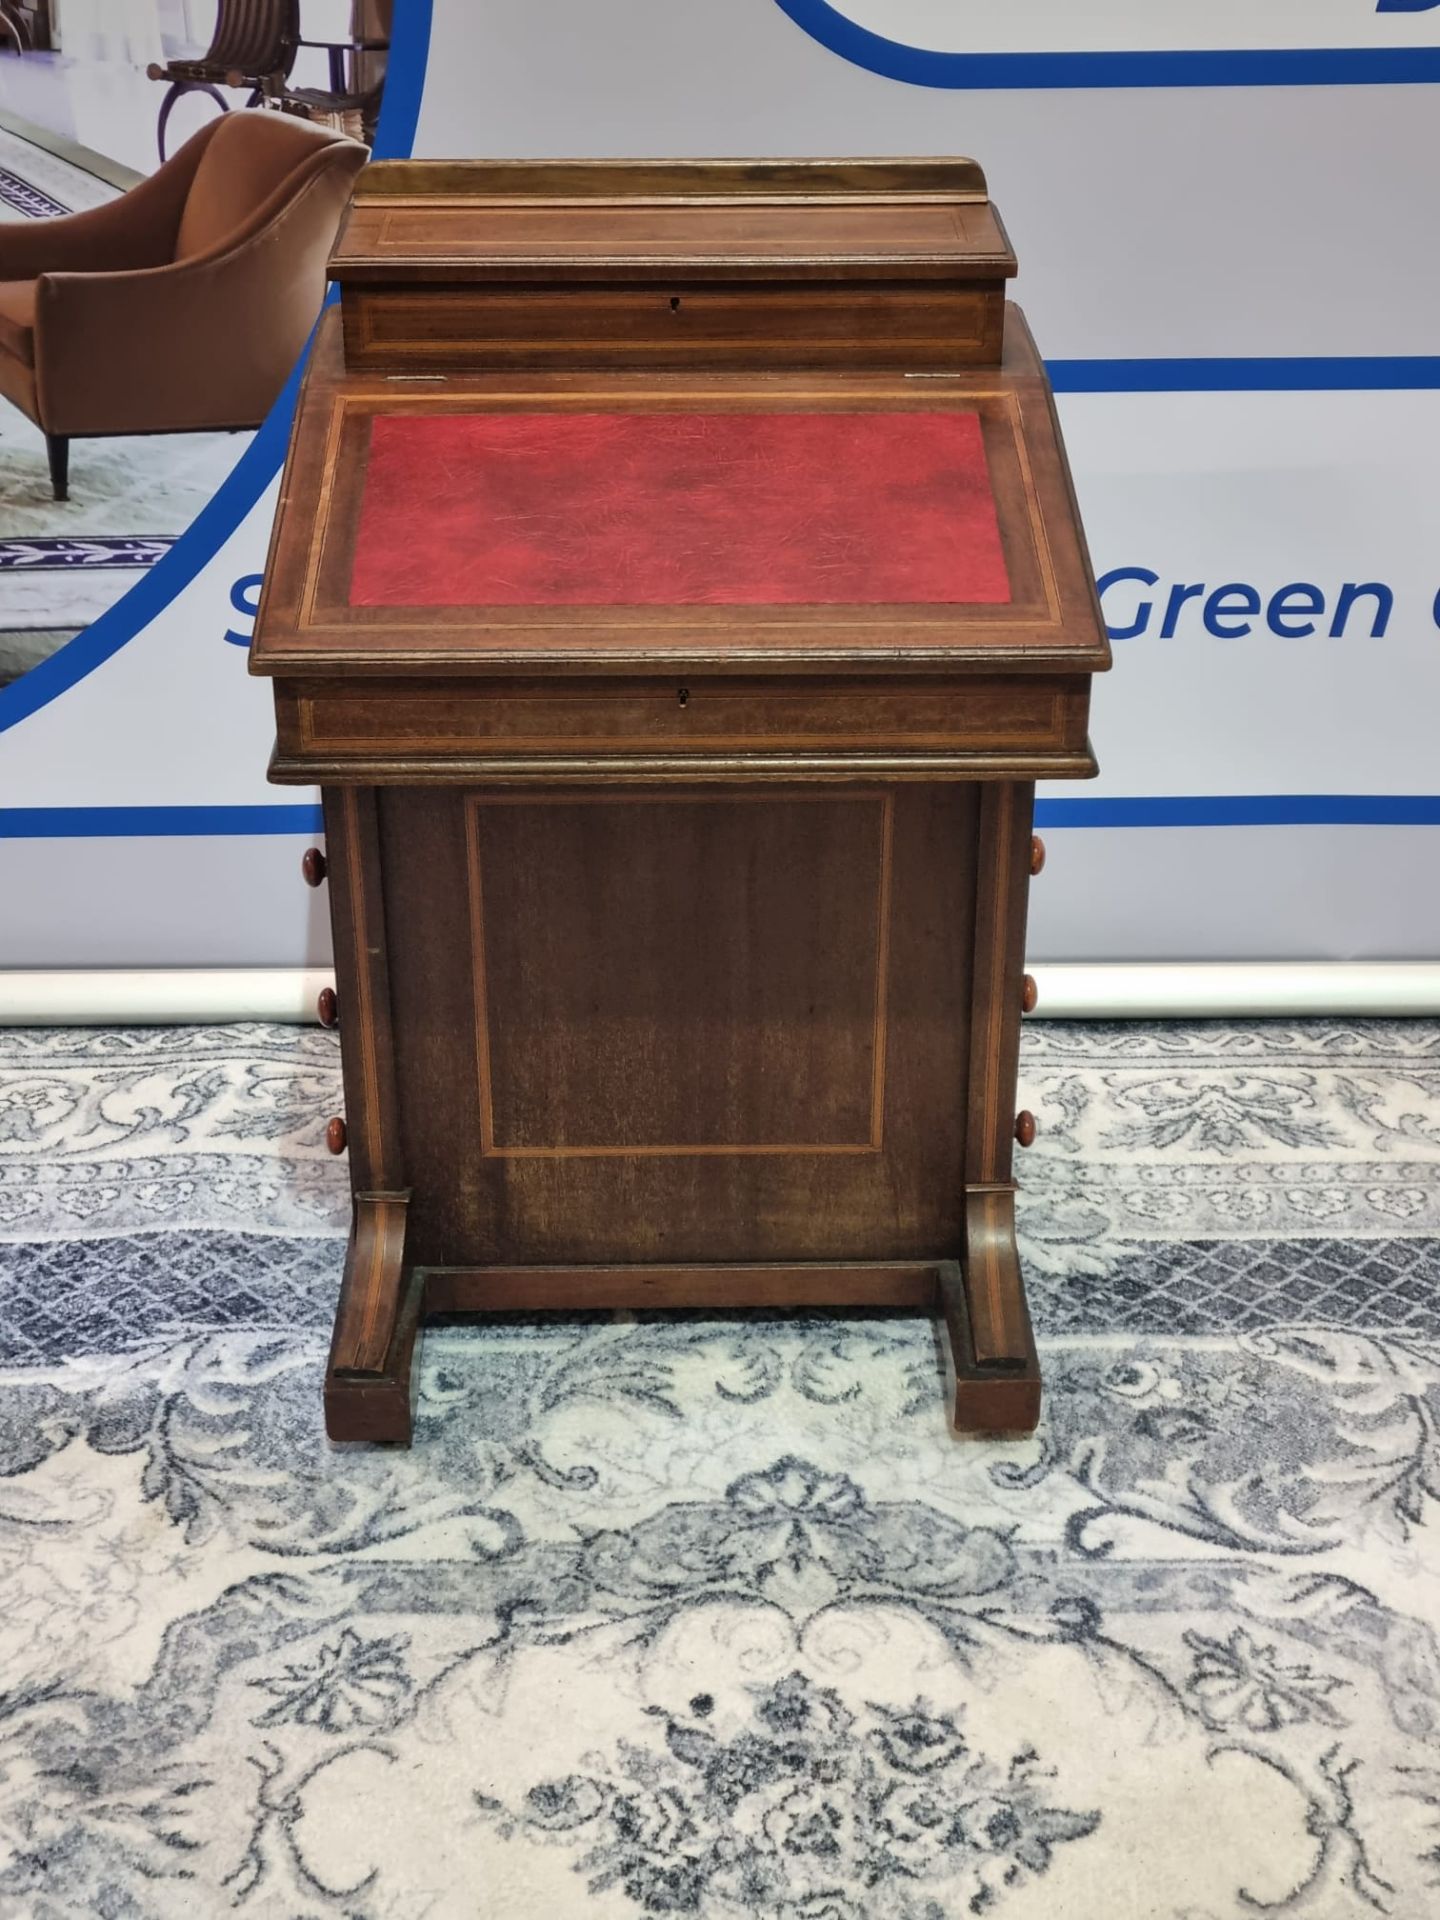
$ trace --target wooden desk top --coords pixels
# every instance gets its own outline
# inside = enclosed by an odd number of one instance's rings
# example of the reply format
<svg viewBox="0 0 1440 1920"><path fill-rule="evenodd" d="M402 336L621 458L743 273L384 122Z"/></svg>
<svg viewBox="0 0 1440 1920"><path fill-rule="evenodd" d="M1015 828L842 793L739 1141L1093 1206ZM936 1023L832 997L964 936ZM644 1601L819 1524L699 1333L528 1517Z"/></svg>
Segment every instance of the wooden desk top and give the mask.
<svg viewBox="0 0 1440 1920"><path fill-rule="evenodd" d="M564 161L373 162L361 176L331 261L332 275L345 286L462 285L480 281L615 282L664 276L666 283L765 280L944 280L1011 277L1017 262L980 170L972 160Z"/></svg>
<svg viewBox="0 0 1440 1920"><path fill-rule="evenodd" d="M661 670L774 672L1103 670L1111 662L1043 368L1019 311L1009 309L1003 364L940 375L822 372L535 372L398 375L345 371L338 313L323 320L297 415L250 665L256 673L349 675Z"/></svg>

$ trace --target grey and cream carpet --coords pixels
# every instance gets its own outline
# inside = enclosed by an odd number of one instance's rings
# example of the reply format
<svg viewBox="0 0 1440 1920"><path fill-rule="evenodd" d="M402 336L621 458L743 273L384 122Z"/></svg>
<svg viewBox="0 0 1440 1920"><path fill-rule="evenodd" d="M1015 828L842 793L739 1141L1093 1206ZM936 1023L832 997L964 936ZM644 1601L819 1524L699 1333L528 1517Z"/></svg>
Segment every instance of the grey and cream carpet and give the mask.
<svg viewBox="0 0 1440 1920"><path fill-rule="evenodd" d="M1224 1920L1257 1914L1423 1920L1440 1910L1440 1026L1416 1023L1029 1027L1022 1081L1043 1133L1025 1163L1023 1226L1048 1387L1043 1430L1025 1443L958 1442L946 1429L935 1333L912 1318L557 1318L432 1333L413 1453L329 1449L317 1393L342 1248L343 1172L321 1141L340 1094L330 1035L269 1028L0 1034L0 1914L37 1920L225 1915L398 1920L697 1917L701 1920Z"/></svg>

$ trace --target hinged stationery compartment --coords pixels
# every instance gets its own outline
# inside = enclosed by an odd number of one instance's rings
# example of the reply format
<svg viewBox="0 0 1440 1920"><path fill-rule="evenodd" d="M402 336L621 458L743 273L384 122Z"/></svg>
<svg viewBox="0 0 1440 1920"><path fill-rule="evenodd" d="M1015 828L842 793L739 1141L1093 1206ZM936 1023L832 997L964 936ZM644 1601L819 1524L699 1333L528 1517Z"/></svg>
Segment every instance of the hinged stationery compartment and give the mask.
<svg viewBox="0 0 1440 1920"><path fill-rule="evenodd" d="M798 367L957 368L998 362L1004 334L1004 284L1016 263L978 167L969 161L382 163L366 169L331 261L342 288L348 363L373 371Z"/></svg>

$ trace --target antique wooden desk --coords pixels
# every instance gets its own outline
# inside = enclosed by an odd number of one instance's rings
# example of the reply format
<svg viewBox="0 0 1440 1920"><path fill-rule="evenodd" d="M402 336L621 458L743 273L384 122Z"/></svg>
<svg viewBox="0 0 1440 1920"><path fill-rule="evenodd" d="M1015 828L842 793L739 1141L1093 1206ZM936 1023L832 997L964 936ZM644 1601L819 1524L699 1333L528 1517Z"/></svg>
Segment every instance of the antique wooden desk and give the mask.
<svg viewBox="0 0 1440 1920"><path fill-rule="evenodd" d="M250 664L273 679L279 730L271 777L323 787L327 852L307 855L307 878L330 883L346 1105L330 1144L349 1153L355 1213L324 1396L332 1437L408 1440L412 1345L425 1315L493 1309L877 1305L943 1312L952 1338L961 1429L1028 1429L1038 1417L1039 1378L1013 1233L1012 1144L1034 1128L1014 1107L1028 882L1044 856L1031 831L1035 777L1089 775L1088 686L1110 659L1045 375L1021 315L1003 299L1015 258L970 161L381 164L364 172L331 264L343 301L321 324L295 426Z"/></svg>

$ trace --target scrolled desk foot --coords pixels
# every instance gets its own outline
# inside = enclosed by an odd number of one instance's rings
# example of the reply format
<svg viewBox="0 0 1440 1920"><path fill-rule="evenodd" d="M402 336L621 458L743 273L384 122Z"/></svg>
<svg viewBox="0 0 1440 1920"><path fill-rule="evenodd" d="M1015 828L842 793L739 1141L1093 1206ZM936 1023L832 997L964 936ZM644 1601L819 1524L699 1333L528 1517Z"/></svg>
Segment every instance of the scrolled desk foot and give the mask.
<svg viewBox="0 0 1440 1920"><path fill-rule="evenodd" d="M967 1225L971 1271L968 1276L958 1263L947 1263L940 1271L940 1298L949 1334L955 1373L955 1428L962 1434L1025 1434L1038 1425L1041 1403L1041 1377L1014 1240L1012 1194L991 1190L967 1195ZM987 1346L1000 1357L978 1359L971 1291L977 1293L987 1315Z"/></svg>
<svg viewBox="0 0 1440 1920"><path fill-rule="evenodd" d="M1032 1432L1038 1423L1041 1403L1041 1377L1032 1342L1027 1357L1020 1365L984 1366L975 1360L968 1305L959 1265L948 1265L941 1273L941 1298L949 1334L955 1373L954 1425L959 1434L1022 1434Z"/></svg>
<svg viewBox="0 0 1440 1920"><path fill-rule="evenodd" d="M325 1426L328 1438L334 1442L363 1442L410 1447L413 1428L411 1400L411 1354L407 1352L402 1366L394 1374L362 1376L327 1370L324 1391Z"/></svg>
<svg viewBox="0 0 1440 1920"><path fill-rule="evenodd" d="M404 1267L407 1194L356 1195L353 1231L348 1251L324 1388L325 1429L331 1441L360 1441L408 1446L412 1437L412 1369L420 1318L422 1283Z"/></svg>
<svg viewBox="0 0 1440 1920"><path fill-rule="evenodd" d="M1038 1424L1041 1404L1041 1378L1037 1367L1002 1375L990 1370L964 1371L957 1360L954 1423L957 1433L980 1435L1021 1435L1033 1432Z"/></svg>

